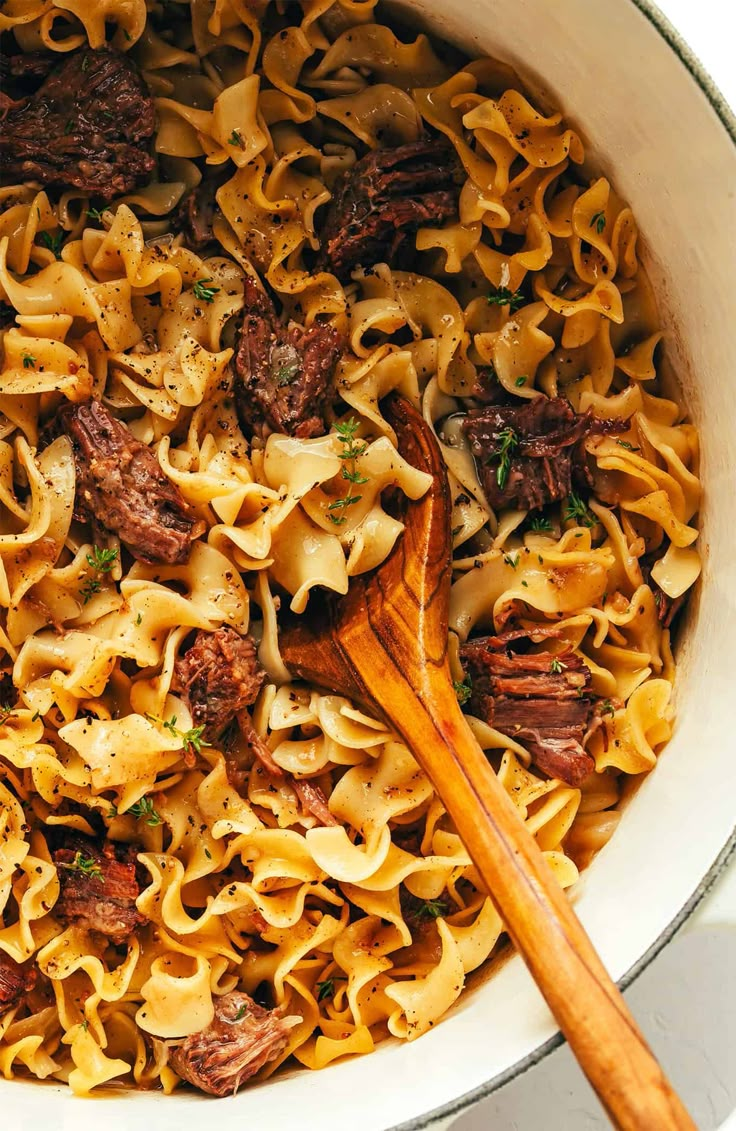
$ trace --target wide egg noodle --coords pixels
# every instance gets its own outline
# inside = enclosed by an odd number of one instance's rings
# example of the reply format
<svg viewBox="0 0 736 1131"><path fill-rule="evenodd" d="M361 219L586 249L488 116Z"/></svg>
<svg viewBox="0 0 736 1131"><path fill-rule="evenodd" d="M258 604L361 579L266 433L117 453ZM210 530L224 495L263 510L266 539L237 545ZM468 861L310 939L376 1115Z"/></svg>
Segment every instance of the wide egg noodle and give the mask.
<svg viewBox="0 0 736 1131"><path fill-rule="evenodd" d="M97 211L82 190L7 184L0 189L0 298L8 311L0 367L0 663L19 697L0 712L0 952L39 971L40 989L0 1016L0 1072L68 1083L81 1096L113 1081L171 1092L181 1083L167 1060L168 1045L206 1027L223 992L261 992L291 1020L286 1046L261 1077L291 1058L313 1070L372 1049L387 1036L413 1040L440 1021L505 935L503 924L439 797L405 745L372 711L336 693L293 681L279 653L278 626L284 607L301 616L322 589L344 595L352 577L380 566L400 537L404 524L385 494L421 499L431 482L402 458L380 402L394 389L410 399L436 434L448 472L452 501L453 560L449 650L453 679L463 681L459 647L469 636L522 627L542 652L572 648L590 670L593 692L607 707L585 743L596 767L577 790L537 772L524 745L470 713L467 720L519 815L565 888L615 832L629 777L650 771L672 731L674 660L660 605L683 597L700 576L698 435L658 384L664 338L639 253L636 218L605 177L589 177L579 134L559 114L536 109L509 68L486 59L467 63L389 25L375 0L306 0L301 5L190 4L146 5L143 0L6 0L0 23L21 52L55 52L60 60L86 43L132 53L156 101L155 178ZM200 534L183 566L131 564L114 537L115 565L85 597L93 537L74 517L75 473L70 443L44 432L61 403L100 399L148 446L194 513ZM335 524L331 506L345 494L338 432L307 440L275 433L249 444L238 426L231 381L246 279L263 279L288 317L308 327L328 319L348 343L336 369L337 421L355 427L359 497ZM584 520L557 511L537 530L522 509L492 510L461 427L468 399L491 372L519 405L539 395L568 397L572 407L626 428L584 441L592 488ZM426 221L393 263L364 263L343 283L315 263L327 203L366 150L414 142L428 130L445 138L458 160L458 214L440 225ZM269 751L264 764L237 728L185 759L178 733L194 726L173 674L191 633L223 626L254 634L267 680L252 711L254 729ZM92 835L102 821L114 840L136 845L143 886L136 905L146 921L114 956L104 939L54 915L61 885L46 833L60 827ZM197 252L171 221L188 192L215 173L213 239ZM326 824L302 804L305 787L324 797ZM153 823L135 817L141 800L156 810Z"/></svg>

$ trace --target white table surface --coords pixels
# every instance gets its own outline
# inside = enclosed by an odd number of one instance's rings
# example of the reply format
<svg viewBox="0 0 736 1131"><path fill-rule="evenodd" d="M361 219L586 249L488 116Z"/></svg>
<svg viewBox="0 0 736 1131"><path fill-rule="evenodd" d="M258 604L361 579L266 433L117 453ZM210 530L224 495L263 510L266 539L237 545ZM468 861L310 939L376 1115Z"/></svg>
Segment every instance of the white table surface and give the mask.
<svg viewBox="0 0 736 1131"><path fill-rule="evenodd" d="M659 955L625 995L646 1036L692 1114L700 1131L736 1131L736 864L732 865L694 918ZM603 1131L611 1126L566 1045L453 1123L451 1131ZM687 41L732 107L736 108L736 0L659 0L660 8Z"/></svg>

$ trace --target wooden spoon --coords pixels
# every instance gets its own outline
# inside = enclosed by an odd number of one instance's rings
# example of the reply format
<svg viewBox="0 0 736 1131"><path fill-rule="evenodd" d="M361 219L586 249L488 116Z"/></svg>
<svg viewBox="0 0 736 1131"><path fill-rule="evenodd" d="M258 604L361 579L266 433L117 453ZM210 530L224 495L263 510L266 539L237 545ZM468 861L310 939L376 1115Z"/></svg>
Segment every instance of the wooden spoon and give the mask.
<svg viewBox="0 0 736 1131"><path fill-rule="evenodd" d="M396 431L399 451L411 464L433 475L433 486L420 501L406 504L405 530L391 554L375 572L352 579L346 597L317 603L313 595L304 617L286 617L280 631L281 654L292 673L377 709L402 737L432 781L484 881L511 938L530 969L562 1031L615 1125L628 1131L668 1131L695 1126L664 1075L532 836L528 833L459 709L448 666L448 613L451 571L449 486L441 453L431 430L407 400L393 393L383 404L384 415Z"/></svg>

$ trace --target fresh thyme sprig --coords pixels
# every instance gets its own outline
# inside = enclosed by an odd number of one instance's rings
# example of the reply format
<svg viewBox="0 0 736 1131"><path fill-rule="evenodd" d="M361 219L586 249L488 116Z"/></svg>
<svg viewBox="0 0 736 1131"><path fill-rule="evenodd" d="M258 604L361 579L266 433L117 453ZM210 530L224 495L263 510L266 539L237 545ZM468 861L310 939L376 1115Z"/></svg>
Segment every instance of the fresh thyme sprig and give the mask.
<svg viewBox="0 0 736 1131"><path fill-rule="evenodd" d="M13 712L13 708L6 704L0 704L0 725L2 725L8 721Z"/></svg>
<svg viewBox="0 0 736 1131"><path fill-rule="evenodd" d="M336 983L348 980L343 976L337 975L333 975L321 981L318 981L315 985L317 1001L319 1002L334 997L337 988Z"/></svg>
<svg viewBox="0 0 736 1131"><path fill-rule="evenodd" d="M176 727L176 716L166 720L151 714L146 714L146 718L150 721L161 726L182 742L182 749L187 753L201 754L202 747L208 747L212 745L203 738L205 724L183 731Z"/></svg>
<svg viewBox="0 0 736 1131"><path fill-rule="evenodd" d="M276 378L279 386L285 386L290 384L300 373L302 366L300 359L297 358L280 366L276 373Z"/></svg>
<svg viewBox="0 0 736 1131"><path fill-rule="evenodd" d="M415 918L420 919L436 919L447 916L448 911L448 905L440 899L430 899L422 902L415 912Z"/></svg>
<svg viewBox="0 0 736 1131"><path fill-rule="evenodd" d="M39 238L44 246L48 249L52 251L56 259L60 259L60 254L65 233L63 229L53 234L47 231L41 232Z"/></svg>
<svg viewBox="0 0 736 1131"><path fill-rule="evenodd" d="M505 287L501 286L496 288L486 296L488 304L502 306L508 305L511 312L514 312L522 306L526 300L522 292L519 290L513 292Z"/></svg>
<svg viewBox="0 0 736 1131"><path fill-rule="evenodd" d="M516 432L512 428L507 428L498 433L498 445L491 455L499 460L496 476L498 486L502 491L507 483L510 470L512 454L517 447L519 442Z"/></svg>
<svg viewBox="0 0 736 1131"><path fill-rule="evenodd" d="M551 660L550 667L550 672L556 674L560 674L566 669L566 665L562 663L559 659L555 657Z"/></svg>
<svg viewBox="0 0 736 1131"><path fill-rule="evenodd" d="M197 300L212 303L214 299L215 294L219 292L220 287L208 285L213 281L211 277L201 279L197 279L194 283L192 288L194 296Z"/></svg>
<svg viewBox="0 0 736 1131"><path fill-rule="evenodd" d="M99 864L94 857L85 856L79 851L77 851L73 861L68 863L61 862L60 866L68 870L77 871L91 878L97 879L104 884L104 876Z"/></svg>
<svg viewBox="0 0 736 1131"><path fill-rule="evenodd" d="M538 533L551 533L552 527L551 521L547 517L542 515L543 516L534 516L528 520L529 531Z"/></svg>
<svg viewBox="0 0 736 1131"><path fill-rule="evenodd" d="M21 355L24 370L25 369L35 369L36 359L33 355L26 351L23 351Z"/></svg>
<svg viewBox="0 0 736 1131"><path fill-rule="evenodd" d="M80 589L79 593L85 605L101 589L101 576L111 571L118 556L118 548L100 548L95 545L92 549L92 553L86 555L86 560L95 575L88 578Z"/></svg>
<svg viewBox="0 0 736 1131"><path fill-rule="evenodd" d="M126 812L138 820L144 820L148 826L153 827L160 825L163 822L161 817L154 807L152 798L148 796L144 796L140 800L129 807Z"/></svg>
<svg viewBox="0 0 736 1131"><path fill-rule="evenodd" d="M462 681L453 681L453 685L457 698L458 702L461 706L467 703L472 694L472 684L470 676L466 676Z"/></svg>
<svg viewBox="0 0 736 1131"><path fill-rule="evenodd" d="M564 514L564 520L573 521L579 525L591 528L597 521L588 509L584 501L572 490L567 498Z"/></svg>
<svg viewBox="0 0 736 1131"><path fill-rule="evenodd" d="M356 434L360 425L358 421L352 417L345 421L335 424L334 428L343 447L338 457L344 462L341 469L341 477L352 485L359 486L369 482L366 477L361 476L357 468L357 460L366 451L368 446L366 442L356 440ZM363 495L358 494L352 495L348 486L345 496L330 503L327 509L329 519L336 525L343 525L347 520L344 514L336 513L360 501Z"/></svg>

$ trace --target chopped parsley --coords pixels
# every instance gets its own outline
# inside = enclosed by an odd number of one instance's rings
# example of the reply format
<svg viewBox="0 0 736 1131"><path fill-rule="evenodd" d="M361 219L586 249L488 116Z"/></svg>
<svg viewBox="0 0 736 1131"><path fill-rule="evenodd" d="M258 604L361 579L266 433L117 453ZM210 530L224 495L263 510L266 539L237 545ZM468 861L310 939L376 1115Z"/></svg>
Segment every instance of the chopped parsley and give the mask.
<svg viewBox="0 0 736 1131"><path fill-rule="evenodd" d="M360 474L357 468L357 459L364 454L368 447L367 443L356 440L356 434L360 423L352 417L346 421L333 425L343 447L338 457L343 461L341 472L342 479L353 485L358 486L368 483L368 479ZM361 501L362 495L358 494L353 495L348 486L345 496L330 503L327 509L329 519L336 525L343 525L347 520L344 514L337 513Z"/></svg>
<svg viewBox="0 0 736 1131"><path fill-rule="evenodd" d="M505 564L509 565L512 569L516 570L518 566L520 558L520 550L515 554L508 554L504 555L503 560Z"/></svg>
<svg viewBox="0 0 736 1131"><path fill-rule="evenodd" d="M602 233L606 225L606 219L603 211L598 211L592 217L589 226L595 229L598 234Z"/></svg>
<svg viewBox="0 0 736 1131"><path fill-rule="evenodd" d="M35 369L36 362L36 358L31 354L25 351L21 355L24 370L25 369Z"/></svg>
<svg viewBox="0 0 736 1131"><path fill-rule="evenodd" d="M525 300L523 293L519 290L512 292L507 288L502 286L496 288L486 296L488 303L492 305L504 306L508 305L512 313L524 304Z"/></svg>
<svg viewBox="0 0 736 1131"><path fill-rule="evenodd" d="M213 286L207 285L212 283L212 277L199 279L194 282L192 290L195 298L203 302L212 303L215 295L221 289L217 286Z"/></svg>
<svg viewBox="0 0 736 1131"><path fill-rule="evenodd" d="M529 378L525 375L516 378L515 383L515 387L521 387L525 385L528 379Z"/></svg>
<svg viewBox="0 0 736 1131"><path fill-rule="evenodd" d="M248 1008L246 1003L242 1003L238 1009L234 1019L235 1022L242 1020L246 1013Z"/></svg>

